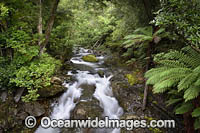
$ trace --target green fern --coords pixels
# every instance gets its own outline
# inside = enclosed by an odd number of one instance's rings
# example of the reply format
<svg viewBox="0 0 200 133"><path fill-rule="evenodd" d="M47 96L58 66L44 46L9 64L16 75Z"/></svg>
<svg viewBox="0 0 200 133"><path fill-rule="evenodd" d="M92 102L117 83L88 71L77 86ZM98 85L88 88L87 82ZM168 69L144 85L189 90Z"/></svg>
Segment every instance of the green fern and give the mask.
<svg viewBox="0 0 200 133"><path fill-rule="evenodd" d="M132 55L140 61L141 61L141 65L147 55L146 56L146 51L148 47L150 42L152 42L156 44L160 42L161 38L165 36L167 32L163 32L166 30L162 28L161 28L157 31L154 33L153 34L153 30L152 26L146 26L148 27L144 27L136 29L133 33L133 34L128 35L124 37L124 41L121 45L121 47L125 48L127 51L122 55L125 57L130 57L130 55ZM132 49L132 54L130 53L130 49ZM132 62L131 60L130 62Z"/></svg>
<svg viewBox="0 0 200 133"><path fill-rule="evenodd" d="M156 93L161 93L168 92L169 98L167 102L168 105L176 104L175 110L176 114L183 114L191 111L194 110L192 114L191 115L195 118L195 122L194 126L196 130L200 128L199 123L200 125L200 108L195 108L193 105L193 100L200 96L200 54L191 48L187 47L186 47L179 51L171 51L165 54L161 53L155 56L154 61L158 64L157 68L154 68L146 72L145 76L147 79L146 85L147 84L153 85L153 92Z"/></svg>
<svg viewBox="0 0 200 133"><path fill-rule="evenodd" d="M165 29L161 28L156 32L153 35L153 28L150 26L142 28L140 28L136 29L133 34L129 35L124 38L125 40L123 44L124 48L128 48L134 46L136 46L138 44L142 45L146 43L148 43L154 41L152 42L157 43L162 39L160 38L165 36L163 35L166 35Z"/></svg>

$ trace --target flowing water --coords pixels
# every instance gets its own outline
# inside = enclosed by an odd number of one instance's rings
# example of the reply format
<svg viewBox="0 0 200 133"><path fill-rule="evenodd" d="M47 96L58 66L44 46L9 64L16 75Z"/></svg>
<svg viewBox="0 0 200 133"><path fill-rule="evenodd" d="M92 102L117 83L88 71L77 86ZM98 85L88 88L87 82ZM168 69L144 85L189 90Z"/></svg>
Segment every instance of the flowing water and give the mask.
<svg viewBox="0 0 200 133"><path fill-rule="evenodd" d="M123 109L119 106L118 102L115 97L113 97L112 89L110 85L110 80L112 77L112 75L101 77L97 74L98 69L99 70L106 71L106 70L103 66L104 58L103 56L97 57L100 61L98 63L94 63L86 62L82 60L82 56L87 55L93 53L91 52L93 51L81 48L77 50L79 51L78 52L74 51L75 55L74 56L71 60L71 62L77 66L78 66L76 72L72 72L72 71L68 72L68 75L75 77L76 81L73 83L65 83L64 85L68 88L66 92L61 96L58 102L53 108L50 118L53 119L70 119L70 113L76 106L76 105L80 100L80 98L83 92L83 88L79 87L83 84L93 85L96 87L95 91L93 95L99 102L99 106L104 110L102 116L108 116L110 120L111 119L119 119L119 118L123 113ZM36 131L36 133L59 133L61 129L49 128L45 129L40 126ZM115 133L119 133L120 129L118 128L114 128L116 129L100 129L96 130L96 132ZM84 70L84 69L80 70L80 65L83 69L84 67L88 68Z"/></svg>

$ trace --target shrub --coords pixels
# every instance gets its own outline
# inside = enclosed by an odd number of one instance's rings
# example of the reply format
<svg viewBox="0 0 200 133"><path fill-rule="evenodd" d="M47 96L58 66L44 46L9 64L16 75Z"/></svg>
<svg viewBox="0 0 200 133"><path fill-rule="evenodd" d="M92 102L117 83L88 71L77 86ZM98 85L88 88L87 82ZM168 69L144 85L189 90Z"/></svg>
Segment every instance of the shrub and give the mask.
<svg viewBox="0 0 200 133"><path fill-rule="evenodd" d="M11 83L15 83L17 87L23 87L28 89L28 93L27 95L23 97L23 101L28 102L34 100L38 100L36 99L40 96L37 94L37 90L43 87L49 86L51 77L59 66L61 65L59 61L58 61L46 54L43 54L40 58L35 60L26 66L21 67L20 69L15 72L16 77L11 79L10 81Z"/></svg>

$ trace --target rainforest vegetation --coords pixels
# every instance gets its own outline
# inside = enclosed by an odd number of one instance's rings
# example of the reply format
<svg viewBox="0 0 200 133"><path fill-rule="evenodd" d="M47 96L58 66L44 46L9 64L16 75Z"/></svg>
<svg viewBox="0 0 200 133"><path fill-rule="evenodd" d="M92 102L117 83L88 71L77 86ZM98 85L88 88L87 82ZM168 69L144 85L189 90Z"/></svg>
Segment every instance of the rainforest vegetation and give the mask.
<svg viewBox="0 0 200 133"><path fill-rule="evenodd" d="M104 51L109 50L114 53L119 53L119 57L130 69L134 69L137 65L143 73L144 80L143 109L144 110L149 106L148 101L148 93L155 95L162 92L167 106L171 107L176 115L182 118L181 124L183 123L185 132L191 133L200 131L200 12L200 0L0 0L0 92L15 93L17 88L25 88L20 102L28 103L40 100L39 90L51 85L52 77L58 73L65 62L69 60L74 47L81 47ZM0 125L0 133L2 127Z"/></svg>

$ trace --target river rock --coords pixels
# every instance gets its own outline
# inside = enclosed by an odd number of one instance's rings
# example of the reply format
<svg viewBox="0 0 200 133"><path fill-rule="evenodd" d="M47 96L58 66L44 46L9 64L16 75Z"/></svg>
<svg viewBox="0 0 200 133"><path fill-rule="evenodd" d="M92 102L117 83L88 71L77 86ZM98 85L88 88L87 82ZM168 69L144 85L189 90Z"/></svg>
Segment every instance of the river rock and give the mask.
<svg viewBox="0 0 200 133"><path fill-rule="evenodd" d="M53 84L60 85L64 82L58 77L55 77L55 76L51 78L51 83Z"/></svg>
<svg viewBox="0 0 200 133"><path fill-rule="evenodd" d="M1 102L5 102L7 97L7 91L4 91L0 92L0 99L3 101Z"/></svg>
<svg viewBox="0 0 200 133"><path fill-rule="evenodd" d="M100 77L104 77L104 71L100 70L97 72Z"/></svg>
<svg viewBox="0 0 200 133"><path fill-rule="evenodd" d="M24 88L18 88L15 94L14 100L16 103L19 102L20 99L24 91Z"/></svg>
<svg viewBox="0 0 200 133"><path fill-rule="evenodd" d="M92 99L94 91L95 91L96 86L94 85L84 84L82 84L78 87L82 89L83 89L82 92L82 94L80 98L81 100L85 100Z"/></svg>
<svg viewBox="0 0 200 133"><path fill-rule="evenodd" d="M91 119L95 119L95 117L101 117L102 113L103 115L103 110L99 105L98 99L97 101L95 98L92 99L85 102L80 101L75 108L73 112L71 117L73 118L71 119L88 119L89 116Z"/></svg>
<svg viewBox="0 0 200 133"><path fill-rule="evenodd" d="M99 61L96 57L95 55L89 54L90 55L86 55L82 57L83 60L87 62L98 62Z"/></svg>
<svg viewBox="0 0 200 133"><path fill-rule="evenodd" d="M64 86L60 85L52 85L47 87L41 88L38 90L38 95L39 93L40 97L46 98L51 97L63 92L66 88Z"/></svg>
<svg viewBox="0 0 200 133"><path fill-rule="evenodd" d="M22 113L17 114L17 117L22 120L26 120L25 119L28 115L28 113L24 112L20 112Z"/></svg>
<svg viewBox="0 0 200 133"><path fill-rule="evenodd" d="M37 117L42 116L45 112L45 110L43 106L37 102L32 102L34 103L26 103L25 106L25 110L29 115Z"/></svg>

